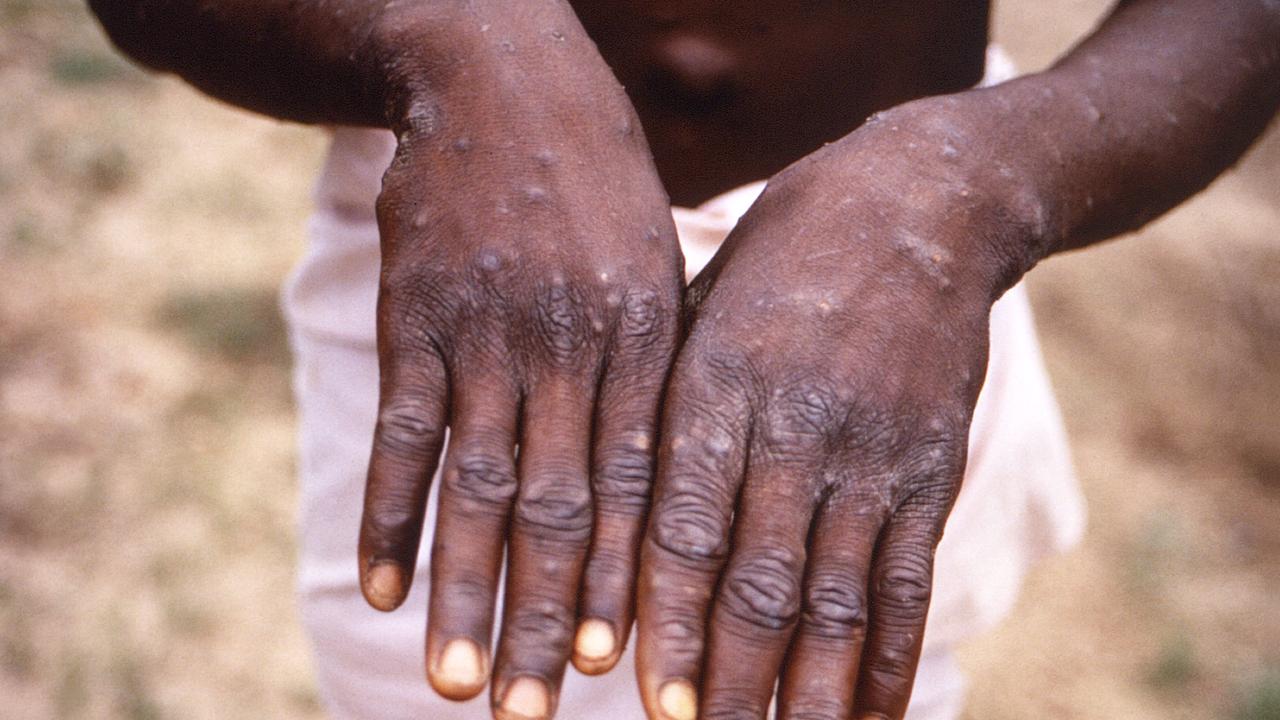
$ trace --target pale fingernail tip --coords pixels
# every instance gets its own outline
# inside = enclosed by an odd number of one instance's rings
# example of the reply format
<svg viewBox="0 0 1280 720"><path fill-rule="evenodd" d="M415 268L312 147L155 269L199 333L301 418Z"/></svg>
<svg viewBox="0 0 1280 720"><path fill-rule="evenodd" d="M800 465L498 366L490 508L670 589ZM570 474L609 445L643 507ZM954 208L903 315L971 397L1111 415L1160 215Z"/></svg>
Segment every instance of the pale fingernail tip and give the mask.
<svg viewBox="0 0 1280 720"><path fill-rule="evenodd" d="M393 563L379 563L370 566L367 572L364 587L366 597L373 606L379 610L388 611L395 609L402 600L404 576L400 567Z"/></svg>
<svg viewBox="0 0 1280 720"><path fill-rule="evenodd" d="M501 703L501 709L508 720L541 720L547 717L550 709L550 700L546 684L537 678L524 676L516 678L508 687Z"/></svg>
<svg viewBox="0 0 1280 720"><path fill-rule="evenodd" d="M617 643L614 630L610 623L597 619L589 619L580 624L575 639L574 650L584 660L596 662L608 660L616 653Z"/></svg>
<svg viewBox="0 0 1280 720"><path fill-rule="evenodd" d="M692 684L684 680L672 680L664 684L659 691L659 704L662 711L670 720L697 720L697 696Z"/></svg>
<svg viewBox="0 0 1280 720"><path fill-rule="evenodd" d="M436 664L436 670L433 684L454 695L472 695L482 687L485 681L484 661L479 646L468 639L460 638L447 642Z"/></svg>

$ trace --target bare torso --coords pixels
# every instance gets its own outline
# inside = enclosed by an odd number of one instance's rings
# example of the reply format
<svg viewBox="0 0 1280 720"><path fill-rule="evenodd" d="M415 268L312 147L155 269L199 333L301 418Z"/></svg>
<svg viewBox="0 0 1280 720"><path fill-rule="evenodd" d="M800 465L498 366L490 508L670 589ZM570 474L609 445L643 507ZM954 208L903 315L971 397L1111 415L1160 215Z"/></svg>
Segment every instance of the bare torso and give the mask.
<svg viewBox="0 0 1280 720"><path fill-rule="evenodd" d="M765 178L824 143L846 135L872 113L918 97L960 90L974 85L982 76L990 3L970 0L929 0L874 2L867 0L761 0L729 3L707 0L573 0L578 16L636 105L663 181L676 204L692 204L742 183Z"/></svg>

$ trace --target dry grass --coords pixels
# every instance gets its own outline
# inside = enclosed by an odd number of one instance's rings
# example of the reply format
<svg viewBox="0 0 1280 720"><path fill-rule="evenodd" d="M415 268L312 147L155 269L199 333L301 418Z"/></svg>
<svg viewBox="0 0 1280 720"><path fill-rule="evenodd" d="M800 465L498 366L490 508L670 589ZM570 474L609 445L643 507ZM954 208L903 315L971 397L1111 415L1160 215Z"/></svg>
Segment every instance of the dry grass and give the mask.
<svg viewBox="0 0 1280 720"><path fill-rule="evenodd" d="M293 425L284 342L274 304L279 281L299 251L308 190L324 142L317 132L258 119L203 100L174 80L148 77L114 57L79 4L70 0L0 0L0 389L0 716L20 718L319 718L292 598ZM1086 545L1037 571L1014 617L964 654L975 676L970 718L1230 718L1260 720L1280 716L1280 371L1280 141L1275 135L1209 193L1135 239L1049 263L1034 274L1032 288L1093 513ZM1046 61L1098 14L1098 0L1065 0L1044 11L1030 0L1006 0L997 28L1001 37L1028 68Z"/></svg>

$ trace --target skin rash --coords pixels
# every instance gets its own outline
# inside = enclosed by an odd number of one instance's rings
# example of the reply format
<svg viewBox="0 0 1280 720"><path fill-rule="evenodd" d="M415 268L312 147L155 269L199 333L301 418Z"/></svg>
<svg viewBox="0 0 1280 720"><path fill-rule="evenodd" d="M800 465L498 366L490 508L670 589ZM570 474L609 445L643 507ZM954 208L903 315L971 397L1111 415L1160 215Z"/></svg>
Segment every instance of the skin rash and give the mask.
<svg viewBox="0 0 1280 720"><path fill-rule="evenodd" d="M370 604L392 611L408 593L432 470L443 461L427 642L428 680L445 697L470 698L489 686L496 718L550 718L567 661L592 674L611 669L638 618L638 682L651 718L762 718L775 695L780 718L903 717L923 636L934 549L963 474L968 426L985 368L990 304L1043 257L1130 231L1198 191L1238 157L1272 118L1280 101L1280 4L1272 0L1130 0L1052 69L989 89L969 90L982 75L989 7L983 2L924 0L897 14L888 3L547 0L447 2L348 0L90 0L108 33L133 58L246 108L297 121L391 128L399 145L377 205L384 259L378 311L381 399L360 538L359 571ZM769 187L703 273L686 290L670 209L767 176ZM489 652L504 537L508 554L507 600L496 655Z"/></svg>

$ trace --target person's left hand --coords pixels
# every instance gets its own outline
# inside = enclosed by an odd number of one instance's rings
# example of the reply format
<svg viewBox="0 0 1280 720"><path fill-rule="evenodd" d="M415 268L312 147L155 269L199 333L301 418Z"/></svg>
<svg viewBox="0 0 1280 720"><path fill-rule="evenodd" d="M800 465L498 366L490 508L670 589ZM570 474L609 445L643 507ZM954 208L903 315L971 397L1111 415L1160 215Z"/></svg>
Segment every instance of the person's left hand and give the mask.
<svg viewBox="0 0 1280 720"><path fill-rule="evenodd" d="M765 718L778 680L779 718L902 718L908 702L929 603L933 554L963 475L969 423L986 368L988 316L993 302L1023 271L1019 250L1038 237L1035 202L1008 190L1022 186L1012 172L982 154L984 130L955 98L940 98L897 108L778 174L690 289L691 327L668 386L656 487L639 580L638 672L643 699L651 718Z"/></svg>

